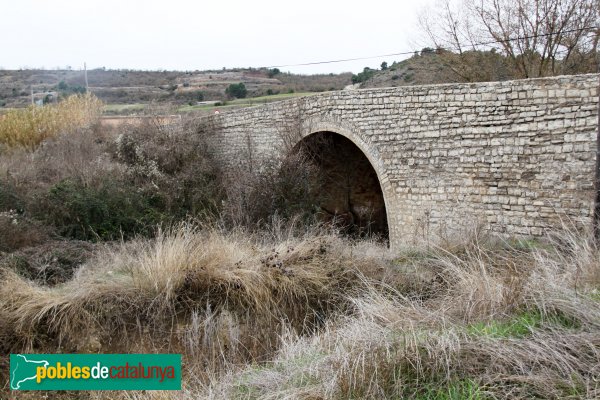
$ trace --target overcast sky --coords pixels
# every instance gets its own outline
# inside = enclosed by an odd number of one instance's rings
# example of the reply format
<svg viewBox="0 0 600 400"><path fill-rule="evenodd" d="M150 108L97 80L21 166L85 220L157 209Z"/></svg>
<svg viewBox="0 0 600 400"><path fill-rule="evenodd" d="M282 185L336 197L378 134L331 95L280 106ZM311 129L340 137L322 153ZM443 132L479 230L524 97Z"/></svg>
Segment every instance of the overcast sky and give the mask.
<svg viewBox="0 0 600 400"><path fill-rule="evenodd" d="M49 69L68 66L78 70L86 61L89 68L105 67L110 68L200 70L239 67L259 67L361 57L414 50L419 45L415 31L417 15L425 2L418 0L372 1L325 0L279 1L269 0L244 1L166 0L52 0L0 0L0 67L10 69L43 67ZM301 67L284 67L280 69L297 73L358 72L365 66L378 67L382 61L401 60L404 56Z"/></svg>

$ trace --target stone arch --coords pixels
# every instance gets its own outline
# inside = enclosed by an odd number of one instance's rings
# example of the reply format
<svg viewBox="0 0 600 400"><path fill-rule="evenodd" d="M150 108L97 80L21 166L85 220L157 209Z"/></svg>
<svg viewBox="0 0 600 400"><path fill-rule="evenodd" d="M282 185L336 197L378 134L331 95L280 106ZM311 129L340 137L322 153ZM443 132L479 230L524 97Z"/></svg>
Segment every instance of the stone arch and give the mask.
<svg viewBox="0 0 600 400"><path fill-rule="evenodd" d="M394 225L395 217L395 207L393 203L394 195L392 186L382 158L376 146L356 127L344 122L320 118L311 118L304 121L301 125L300 137L297 143L299 143L307 137L320 132L331 132L340 135L352 142L363 154L367 159L375 172L382 192L385 207L390 247L396 247L399 240L397 227Z"/></svg>

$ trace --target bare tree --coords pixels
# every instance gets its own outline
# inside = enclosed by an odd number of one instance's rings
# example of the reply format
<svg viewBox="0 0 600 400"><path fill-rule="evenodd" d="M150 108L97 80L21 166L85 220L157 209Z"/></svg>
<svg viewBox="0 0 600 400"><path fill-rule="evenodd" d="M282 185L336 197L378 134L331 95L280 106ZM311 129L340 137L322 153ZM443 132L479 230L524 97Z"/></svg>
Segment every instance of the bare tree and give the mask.
<svg viewBox="0 0 600 400"><path fill-rule="evenodd" d="M419 26L424 32L428 40L434 44L439 49L443 49L461 54L469 47L474 47L476 41L473 32L473 25L470 20L468 11L464 3L460 3L455 0L438 0L435 7L431 8L424 8L419 17Z"/></svg>
<svg viewBox="0 0 600 400"><path fill-rule="evenodd" d="M454 0L441 0L434 10L429 10L420 17L420 24L429 39L439 47L461 54L467 50L480 50L499 49L511 62L515 70L515 75L521 77L533 77L575 72L590 72L598 69L598 41L600 34L600 0L464 0L460 3Z"/></svg>

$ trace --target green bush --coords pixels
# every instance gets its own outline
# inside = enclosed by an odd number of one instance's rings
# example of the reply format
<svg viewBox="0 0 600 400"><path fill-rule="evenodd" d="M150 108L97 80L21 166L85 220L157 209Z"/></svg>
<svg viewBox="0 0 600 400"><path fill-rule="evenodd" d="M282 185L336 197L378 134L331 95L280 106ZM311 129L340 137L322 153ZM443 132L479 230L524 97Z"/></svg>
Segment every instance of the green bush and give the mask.
<svg viewBox="0 0 600 400"><path fill-rule="evenodd" d="M63 96L67 96L73 94L83 94L87 91L85 87L77 85L78 86L70 86L64 81L60 81L58 85L57 84L57 89L60 91Z"/></svg>
<svg viewBox="0 0 600 400"><path fill-rule="evenodd" d="M268 77L271 78L279 74L280 74L281 71L278 68L268 69Z"/></svg>
<svg viewBox="0 0 600 400"><path fill-rule="evenodd" d="M352 76L352 83L356 84L357 83L361 83L366 81L370 79L375 75L376 71L368 67L364 67L363 72L361 72Z"/></svg>
<svg viewBox="0 0 600 400"><path fill-rule="evenodd" d="M52 187L41 202L42 207L38 209L37 217L49 224L55 226L59 234L66 237L83 240L114 240L122 237L129 238L137 234L150 235L154 227L165 219L164 215L160 212L161 204L160 196L145 196L130 185L116 181L112 181L107 178L98 188L87 187L81 183L69 179L61 181Z"/></svg>
<svg viewBox="0 0 600 400"><path fill-rule="evenodd" d="M241 98L245 98L247 94L247 90L244 84L244 83L241 82L237 84L230 84L227 88L225 92L230 97Z"/></svg>

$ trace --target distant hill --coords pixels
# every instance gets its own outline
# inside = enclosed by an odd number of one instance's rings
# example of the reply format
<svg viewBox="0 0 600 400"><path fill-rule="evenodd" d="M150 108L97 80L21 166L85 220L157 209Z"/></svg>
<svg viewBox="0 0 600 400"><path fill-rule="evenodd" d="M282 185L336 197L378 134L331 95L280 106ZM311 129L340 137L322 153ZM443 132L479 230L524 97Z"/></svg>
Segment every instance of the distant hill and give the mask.
<svg viewBox="0 0 600 400"><path fill-rule="evenodd" d="M494 52L475 52L465 53L461 56L453 53L436 51L432 49L424 49L420 52L416 52L412 57L400 62L393 62L386 70L375 70L365 71L361 74L355 75L355 79L359 77L364 79L358 86L362 88L381 87L395 87L400 86L451 83L478 81L500 81L514 78L514 74L504 57Z"/></svg>
<svg viewBox="0 0 600 400"><path fill-rule="evenodd" d="M289 94L299 95L350 88L368 88L466 82L499 81L519 78L518 74L506 57L495 51L468 51L458 54L438 49L425 48L409 58L378 69L365 68L361 73L302 75L281 72L277 69L242 69L199 71L151 71L95 69L88 71L89 89L106 104L105 114L128 114L142 112L151 103L175 106L175 111L195 111L212 112L214 102L222 111L225 106L229 109L284 99ZM32 90L38 100L54 98L85 90L84 72L80 70L0 70L0 110L16 107L23 107L30 103ZM231 101L225 93L228 85L241 83L245 85L248 99ZM595 72L595 63L575 63L563 66L563 73Z"/></svg>
<svg viewBox="0 0 600 400"><path fill-rule="evenodd" d="M450 52L445 50L425 48L421 52L417 52L411 57L400 62L393 62L389 67L380 70L366 69L361 73L353 76L353 81L358 82L355 86L363 88L450 83L469 82L501 81L521 78L511 61L500 53L495 51L467 51L460 54ZM561 66L561 74L595 73L597 69L594 57L587 54L583 54L578 57L573 57L569 64L564 64L559 60L554 61Z"/></svg>
<svg viewBox="0 0 600 400"><path fill-rule="evenodd" d="M295 92L320 92L330 90L339 90L351 83L352 73L312 75L298 75L280 72L276 70L258 69L245 69L210 71L147 71L94 69L88 71L88 80L90 91L108 104L128 104L153 102L175 104L191 104L199 101L216 100L226 100L225 89L232 83L244 83L248 91L248 97L254 97ZM37 98L43 98L50 92L57 92L63 95L81 91L85 86L84 72L80 70L0 70L0 107L22 107L30 103L32 88Z"/></svg>

